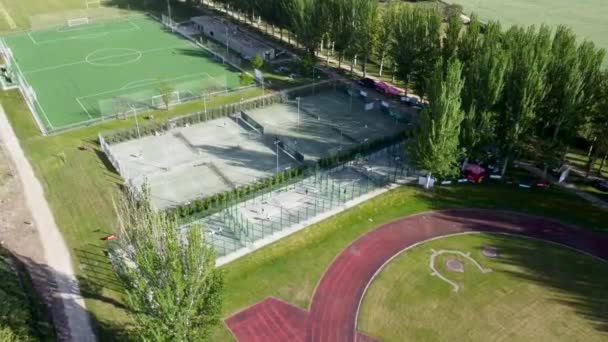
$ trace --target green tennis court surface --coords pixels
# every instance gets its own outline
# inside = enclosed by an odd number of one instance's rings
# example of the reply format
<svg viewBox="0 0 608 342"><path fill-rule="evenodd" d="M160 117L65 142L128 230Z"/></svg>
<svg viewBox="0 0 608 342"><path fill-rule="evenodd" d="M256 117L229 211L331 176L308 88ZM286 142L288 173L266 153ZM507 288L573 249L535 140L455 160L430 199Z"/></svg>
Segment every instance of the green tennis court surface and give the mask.
<svg viewBox="0 0 608 342"><path fill-rule="evenodd" d="M137 16L49 30L15 34L4 38L7 45L12 49L15 59L28 83L33 87L36 94L39 121L48 132L80 125L107 118L165 107L159 91L160 80L169 84L172 89L170 101L176 103L199 97L203 94L210 94L235 89L240 85L238 71L216 59L212 55L181 36L166 30L159 21L143 16Z"/></svg>

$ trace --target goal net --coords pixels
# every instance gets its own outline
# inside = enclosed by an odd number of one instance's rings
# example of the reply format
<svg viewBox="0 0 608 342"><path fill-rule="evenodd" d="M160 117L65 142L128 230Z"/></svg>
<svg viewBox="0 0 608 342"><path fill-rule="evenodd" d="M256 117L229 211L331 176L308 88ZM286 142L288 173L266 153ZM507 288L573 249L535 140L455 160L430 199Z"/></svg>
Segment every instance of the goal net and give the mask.
<svg viewBox="0 0 608 342"><path fill-rule="evenodd" d="M88 17L86 17L82 18L70 19L67 21L67 26L69 27L73 27L77 26L86 25L90 22Z"/></svg>
<svg viewBox="0 0 608 342"><path fill-rule="evenodd" d="M101 6L101 0L85 0L86 2L86 7L87 9L92 8L100 8Z"/></svg>

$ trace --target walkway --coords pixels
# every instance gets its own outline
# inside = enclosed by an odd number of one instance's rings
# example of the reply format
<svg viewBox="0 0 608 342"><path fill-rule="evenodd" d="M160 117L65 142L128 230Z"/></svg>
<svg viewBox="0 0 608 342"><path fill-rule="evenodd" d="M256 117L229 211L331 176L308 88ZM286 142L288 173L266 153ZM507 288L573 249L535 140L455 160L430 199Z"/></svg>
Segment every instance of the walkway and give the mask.
<svg viewBox="0 0 608 342"><path fill-rule="evenodd" d="M22 181L27 204L36 224L46 259L46 266L54 279L54 284L49 284L50 291L54 291L51 306L53 318L59 341L95 341L95 336L92 330L89 318L73 269L70 254L54 220L52 213L45 198L42 186L34 174L33 170L24 153L2 107L0 105L0 135Z"/></svg>

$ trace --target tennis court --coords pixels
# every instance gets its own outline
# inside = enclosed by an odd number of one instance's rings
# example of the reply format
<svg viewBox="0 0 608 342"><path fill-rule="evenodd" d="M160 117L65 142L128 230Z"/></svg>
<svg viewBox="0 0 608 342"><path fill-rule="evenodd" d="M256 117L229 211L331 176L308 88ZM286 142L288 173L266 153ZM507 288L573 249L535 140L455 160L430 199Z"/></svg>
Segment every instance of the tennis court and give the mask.
<svg viewBox="0 0 608 342"><path fill-rule="evenodd" d="M164 102L160 95L161 82L171 90L170 103L181 103L201 96L231 90L239 87L239 71L219 60L187 39L166 29L161 23L147 16L132 16L126 18L98 21L40 31L19 33L4 37L4 42L12 51L16 65L11 66L16 73L20 71L35 93L35 105L39 124L44 131L50 132L118 116L164 107Z"/></svg>

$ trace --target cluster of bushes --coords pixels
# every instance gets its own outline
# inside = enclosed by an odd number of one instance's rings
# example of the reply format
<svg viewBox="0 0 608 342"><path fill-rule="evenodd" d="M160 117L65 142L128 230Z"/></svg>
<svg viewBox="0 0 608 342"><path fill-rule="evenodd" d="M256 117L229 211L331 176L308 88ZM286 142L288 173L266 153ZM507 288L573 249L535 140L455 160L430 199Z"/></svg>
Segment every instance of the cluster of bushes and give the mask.
<svg viewBox="0 0 608 342"><path fill-rule="evenodd" d="M305 175L308 169L307 165L302 167L292 168L283 171L254 183L235 188L234 190L218 193L210 196L195 200L187 204L173 208L167 209L166 213L175 215L181 218L189 218L194 219L199 217L203 217L234 203L258 196L262 193L271 191L278 186L282 186L291 182Z"/></svg>

